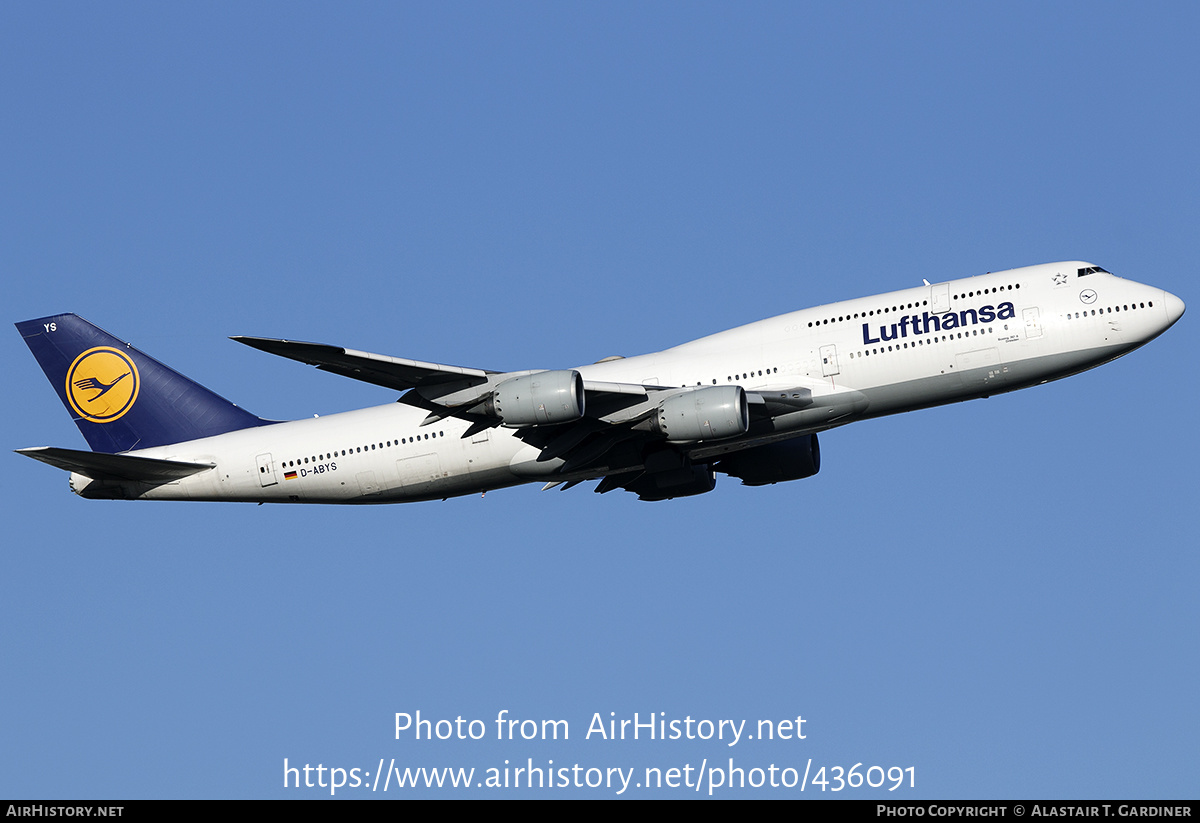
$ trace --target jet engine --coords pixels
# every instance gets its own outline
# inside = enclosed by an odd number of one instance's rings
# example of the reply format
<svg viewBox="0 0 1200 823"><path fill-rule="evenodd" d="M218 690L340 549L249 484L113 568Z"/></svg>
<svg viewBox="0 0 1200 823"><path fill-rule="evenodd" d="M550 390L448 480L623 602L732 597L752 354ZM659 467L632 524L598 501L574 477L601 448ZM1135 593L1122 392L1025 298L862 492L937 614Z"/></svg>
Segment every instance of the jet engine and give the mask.
<svg viewBox="0 0 1200 823"><path fill-rule="evenodd" d="M572 422L583 417L585 408L585 394L582 376L576 370L557 370L539 372L508 379L500 383L485 402L485 412L501 421L504 426L512 428Z"/></svg>
<svg viewBox="0 0 1200 823"><path fill-rule="evenodd" d="M744 485L758 486L810 477L818 473L820 466L820 452L816 433L801 437L748 449L730 454L716 463L715 469L741 479Z"/></svg>
<svg viewBox="0 0 1200 823"><path fill-rule="evenodd" d="M687 442L722 439L744 434L749 428L749 409L744 389L740 386L731 385L695 389L672 395L663 401L650 421L652 431L663 436L670 442Z"/></svg>

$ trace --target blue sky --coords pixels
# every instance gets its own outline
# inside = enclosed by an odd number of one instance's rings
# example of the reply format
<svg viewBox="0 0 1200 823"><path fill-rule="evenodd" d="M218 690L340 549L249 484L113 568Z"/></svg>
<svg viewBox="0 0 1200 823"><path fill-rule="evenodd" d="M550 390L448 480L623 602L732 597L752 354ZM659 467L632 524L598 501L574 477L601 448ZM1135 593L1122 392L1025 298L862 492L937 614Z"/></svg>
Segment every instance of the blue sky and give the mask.
<svg viewBox="0 0 1200 823"><path fill-rule="evenodd" d="M497 369L565 367L657 349L787 310L1054 259L1084 259L1195 301L1197 7L1186 3L824 4L6 4L0 8L0 265L8 322L73 310L263 417L301 417L390 402L394 394L252 351L224 339L235 333L319 341L414 358ZM329 789L283 789L284 762L375 772L380 759L414 767L574 766L666 769L734 759L737 767L914 766L915 789L842 791L849 797L1194 797L1197 733L1196 386L1188 356L1200 346L1191 314L1156 342L1100 370L1017 394L849 426L822 436L823 470L813 479L753 490L725 477L711 495L665 503L525 487L439 503L367 508L105 503L71 497L63 474L13 454L7 459L0 635L0 797L328 797ZM623 718L806 719L804 741L585 741L593 714ZM14 330L0 354L8 383L22 398L3 414L10 448L84 443ZM394 739L395 713L488 722L484 741ZM499 711L519 719L567 719L570 741L495 741ZM431 792L435 796L614 796L610 788ZM641 790L633 796L692 796L690 789ZM766 788L719 795L798 796ZM338 797L403 797L344 788Z"/></svg>

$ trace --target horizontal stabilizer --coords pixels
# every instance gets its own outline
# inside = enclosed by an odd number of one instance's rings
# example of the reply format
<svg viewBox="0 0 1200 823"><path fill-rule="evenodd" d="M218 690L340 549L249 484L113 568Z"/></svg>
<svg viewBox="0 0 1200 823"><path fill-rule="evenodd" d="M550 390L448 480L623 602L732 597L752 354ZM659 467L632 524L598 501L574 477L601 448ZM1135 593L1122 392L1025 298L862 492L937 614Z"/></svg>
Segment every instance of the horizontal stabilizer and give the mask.
<svg viewBox="0 0 1200 823"><path fill-rule="evenodd" d="M330 345L234 335L233 340L266 352L315 366L319 369L366 382L402 391L413 388L419 384L425 385L465 379L484 382L489 374L497 373L478 369L444 365L363 352Z"/></svg>
<svg viewBox="0 0 1200 823"><path fill-rule="evenodd" d="M184 462L115 454L110 454L51 447L36 447L16 450L18 454L22 454L60 469L81 474L96 480L139 481L153 483L164 483L174 481L213 468L213 464Z"/></svg>

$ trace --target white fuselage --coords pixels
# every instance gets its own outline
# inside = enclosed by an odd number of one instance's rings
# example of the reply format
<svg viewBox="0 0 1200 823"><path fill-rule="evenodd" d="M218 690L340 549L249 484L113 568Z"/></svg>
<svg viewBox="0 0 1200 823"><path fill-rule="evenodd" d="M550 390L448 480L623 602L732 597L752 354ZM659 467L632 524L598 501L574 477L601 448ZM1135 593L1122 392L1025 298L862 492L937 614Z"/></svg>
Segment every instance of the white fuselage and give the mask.
<svg viewBox="0 0 1200 823"><path fill-rule="evenodd" d="M751 393L806 387L817 402L814 408L774 418L769 431L757 430L741 437L686 445L682 450L699 459L875 417L1014 390L1090 369L1141 346L1168 328L1183 311L1182 301L1164 291L1098 271L1082 275L1092 264L1068 261L995 273L801 310L705 337L664 351L578 367L585 380L676 387L738 384ZM537 461L541 450L518 439L512 429L495 427L464 437L471 424L452 417L422 427L429 412L401 402L378 407L242 430L213 437L129 453L139 456L214 464L215 468L165 485L129 487L129 496L150 499L274 502L375 503L444 498L534 481L573 479L559 473L562 460ZM77 492L90 481L73 474Z"/></svg>

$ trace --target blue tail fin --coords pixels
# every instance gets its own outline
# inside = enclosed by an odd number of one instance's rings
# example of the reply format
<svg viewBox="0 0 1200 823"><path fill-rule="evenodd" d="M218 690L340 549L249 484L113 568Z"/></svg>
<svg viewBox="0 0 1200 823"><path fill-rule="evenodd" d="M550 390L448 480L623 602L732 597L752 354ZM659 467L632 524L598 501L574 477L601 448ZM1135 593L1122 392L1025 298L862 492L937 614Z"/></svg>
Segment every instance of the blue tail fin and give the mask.
<svg viewBox="0 0 1200 823"><path fill-rule="evenodd" d="M187 441L270 423L240 408L72 313L19 322L15 325L94 452L117 453Z"/></svg>

